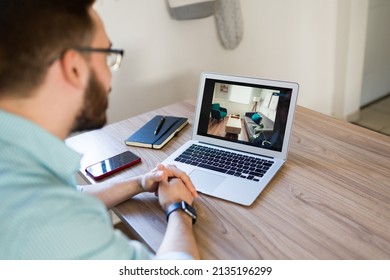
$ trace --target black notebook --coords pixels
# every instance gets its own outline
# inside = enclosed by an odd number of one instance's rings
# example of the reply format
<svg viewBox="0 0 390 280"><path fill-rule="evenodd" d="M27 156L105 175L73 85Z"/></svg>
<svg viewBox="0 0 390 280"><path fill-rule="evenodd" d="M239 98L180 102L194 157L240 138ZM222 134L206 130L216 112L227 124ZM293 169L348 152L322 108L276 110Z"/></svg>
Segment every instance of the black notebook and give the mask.
<svg viewBox="0 0 390 280"><path fill-rule="evenodd" d="M169 116L165 116L157 115L134 133L129 138L125 140L125 144L130 146L145 147L156 149L160 149L170 140L181 130L188 124L188 118ZM161 126L155 134L156 129L159 125L161 118L165 118Z"/></svg>

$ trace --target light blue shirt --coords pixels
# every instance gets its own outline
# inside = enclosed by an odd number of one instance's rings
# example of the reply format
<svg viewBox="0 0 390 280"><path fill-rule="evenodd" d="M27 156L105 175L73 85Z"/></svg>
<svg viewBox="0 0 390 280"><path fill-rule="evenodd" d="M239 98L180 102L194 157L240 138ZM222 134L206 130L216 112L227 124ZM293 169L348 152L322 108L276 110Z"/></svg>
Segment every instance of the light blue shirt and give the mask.
<svg viewBox="0 0 390 280"><path fill-rule="evenodd" d="M110 218L102 202L91 196L77 191L75 175L79 168L81 156L66 146L62 141L28 120L5 112L0 110L0 259L148 259L154 256L138 241L131 241L119 231L113 229Z"/></svg>

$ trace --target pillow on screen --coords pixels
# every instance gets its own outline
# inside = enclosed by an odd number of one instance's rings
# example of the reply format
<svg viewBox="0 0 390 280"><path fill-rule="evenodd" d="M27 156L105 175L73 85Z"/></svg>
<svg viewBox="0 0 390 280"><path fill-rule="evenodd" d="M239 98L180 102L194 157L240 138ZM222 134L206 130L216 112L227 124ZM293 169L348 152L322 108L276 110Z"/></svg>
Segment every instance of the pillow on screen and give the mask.
<svg viewBox="0 0 390 280"><path fill-rule="evenodd" d="M255 123L259 124L262 118L258 113L256 113L252 115L252 119Z"/></svg>

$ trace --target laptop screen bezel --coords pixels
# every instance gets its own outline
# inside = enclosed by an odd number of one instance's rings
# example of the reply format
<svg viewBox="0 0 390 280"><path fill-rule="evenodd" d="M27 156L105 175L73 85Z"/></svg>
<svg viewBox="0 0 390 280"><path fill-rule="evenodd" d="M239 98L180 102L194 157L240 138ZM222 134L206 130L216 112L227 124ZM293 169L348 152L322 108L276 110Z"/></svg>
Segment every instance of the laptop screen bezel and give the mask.
<svg viewBox="0 0 390 280"><path fill-rule="evenodd" d="M293 82L273 80L248 77L237 76L215 73L205 72L201 74L196 105L194 124L192 139L209 144L246 152L258 155L287 160L288 151L296 105L299 86L297 83ZM239 143L202 135L198 134L199 124L200 117L205 90L206 80L208 79L217 80L225 82L228 84L242 84L253 85L253 87L265 87L286 88L291 89L291 96L285 130L283 143L282 146L281 151L277 151L255 146L246 145L242 143Z"/></svg>

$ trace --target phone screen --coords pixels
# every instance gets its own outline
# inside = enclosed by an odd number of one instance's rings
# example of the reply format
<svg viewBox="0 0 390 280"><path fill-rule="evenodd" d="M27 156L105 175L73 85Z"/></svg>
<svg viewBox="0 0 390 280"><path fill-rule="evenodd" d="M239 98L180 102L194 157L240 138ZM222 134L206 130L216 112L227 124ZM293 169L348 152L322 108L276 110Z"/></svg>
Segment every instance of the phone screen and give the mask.
<svg viewBox="0 0 390 280"><path fill-rule="evenodd" d="M125 152L117 155L97 163L90 166L86 168L86 172L95 179L98 180L131 166L141 161L140 157L129 151Z"/></svg>

